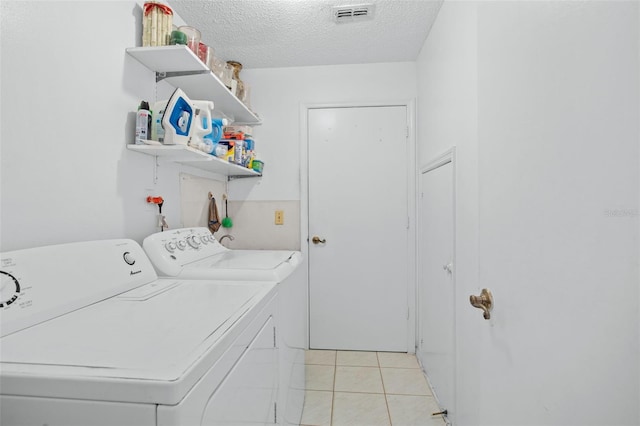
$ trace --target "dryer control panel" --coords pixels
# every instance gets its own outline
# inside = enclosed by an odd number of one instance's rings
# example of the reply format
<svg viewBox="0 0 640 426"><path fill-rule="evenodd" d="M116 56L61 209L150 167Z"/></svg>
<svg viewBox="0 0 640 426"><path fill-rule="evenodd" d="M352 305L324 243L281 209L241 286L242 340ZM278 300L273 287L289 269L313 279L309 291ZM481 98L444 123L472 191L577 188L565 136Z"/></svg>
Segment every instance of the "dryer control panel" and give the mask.
<svg viewBox="0 0 640 426"><path fill-rule="evenodd" d="M149 236L143 241L143 247L149 257L160 273L167 276L178 276L184 265L209 257L222 254L230 250L220 244L207 228L203 227L195 227L193 228L185 228L156 233Z"/></svg>
<svg viewBox="0 0 640 426"><path fill-rule="evenodd" d="M119 239L57 245L0 253L0 335L4 336L102 300L156 280L157 276L149 260L138 243L131 240Z"/></svg>

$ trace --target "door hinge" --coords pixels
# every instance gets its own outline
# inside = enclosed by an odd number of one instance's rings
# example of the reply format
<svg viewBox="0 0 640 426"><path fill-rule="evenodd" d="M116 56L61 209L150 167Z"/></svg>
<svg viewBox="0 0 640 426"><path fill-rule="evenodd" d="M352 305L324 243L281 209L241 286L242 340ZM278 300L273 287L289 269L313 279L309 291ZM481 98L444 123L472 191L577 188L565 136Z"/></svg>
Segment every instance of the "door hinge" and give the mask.
<svg viewBox="0 0 640 426"><path fill-rule="evenodd" d="M410 217L407 217L406 228L406 229L410 229Z"/></svg>
<svg viewBox="0 0 640 426"><path fill-rule="evenodd" d="M273 347L275 348L277 347L276 342L276 328L274 325L273 330Z"/></svg>
<svg viewBox="0 0 640 426"><path fill-rule="evenodd" d="M406 137L408 140L409 136L409 126L406 126Z"/></svg>
<svg viewBox="0 0 640 426"><path fill-rule="evenodd" d="M407 320L411 319L410 318L410 309L411 308L407 307Z"/></svg>
<svg viewBox="0 0 640 426"><path fill-rule="evenodd" d="M274 424L277 424L277 402L274 402Z"/></svg>

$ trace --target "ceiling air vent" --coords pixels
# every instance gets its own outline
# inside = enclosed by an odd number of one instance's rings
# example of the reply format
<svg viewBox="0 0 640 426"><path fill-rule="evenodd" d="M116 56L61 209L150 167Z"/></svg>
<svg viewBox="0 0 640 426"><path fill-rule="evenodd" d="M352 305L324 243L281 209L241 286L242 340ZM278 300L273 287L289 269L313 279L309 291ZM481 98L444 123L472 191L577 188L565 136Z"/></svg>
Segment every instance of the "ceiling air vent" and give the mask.
<svg viewBox="0 0 640 426"><path fill-rule="evenodd" d="M332 8L333 17L336 23L341 23L352 22L360 20L372 19L375 9L375 4L360 4L362 5L344 6L337 6Z"/></svg>

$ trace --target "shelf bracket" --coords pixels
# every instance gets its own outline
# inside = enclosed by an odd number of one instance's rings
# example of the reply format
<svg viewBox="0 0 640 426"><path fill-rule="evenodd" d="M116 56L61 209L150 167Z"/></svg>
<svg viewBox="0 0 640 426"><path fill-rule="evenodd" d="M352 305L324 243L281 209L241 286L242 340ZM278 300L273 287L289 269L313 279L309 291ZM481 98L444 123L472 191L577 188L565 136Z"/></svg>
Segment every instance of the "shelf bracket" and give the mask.
<svg viewBox="0 0 640 426"><path fill-rule="evenodd" d="M211 70L196 70L192 71L186 71L164 72L156 72L156 84L166 78L181 76L187 76L205 74L211 73Z"/></svg>
<svg viewBox="0 0 640 426"><path fill-rule="evenodd" d="M251 178L262 177L262 174L258 174L260 175L229 175L227 179L229 181L240 179Z"/></svg>
<svg viewBox="0 0 640 426"><path fill-rule="evenodd" d="M159 162L158 157L156 154L154 157L154 162L153 179L154 185L156 185L158 181L158 172Z"/></svg>

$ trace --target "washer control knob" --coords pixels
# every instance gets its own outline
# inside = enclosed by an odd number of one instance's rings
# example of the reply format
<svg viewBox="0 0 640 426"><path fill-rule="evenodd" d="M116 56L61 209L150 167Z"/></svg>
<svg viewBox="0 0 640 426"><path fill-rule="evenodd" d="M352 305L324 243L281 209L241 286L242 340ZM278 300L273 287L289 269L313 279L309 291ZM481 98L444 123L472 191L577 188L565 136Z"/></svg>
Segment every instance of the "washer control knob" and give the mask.
<svg viewBox="0 0 640 426"><path fill-rule="evenodd" d="M123 258L125 262L129 265L134 265L135 263L135 259L131 254L130 252L126 252L123 254Z"/></svg>
<svg viewBox="0 0 640 426"><path fill-rule="evenodd" d="M168 252L172 253L176 250L177 246L175 242L167 242L169 243L165 244L165 248Z"/></svg>
<svg viewBox="0 0 640 426"><path fill-rule="evenodd" d="M196 249L200 246L201 242L200 238L198 236L194 235L187 238L188 245L189 244L192 248L196 248Z"/></svg>
<svg viewBox="0 0 640 426"><path fill-rule="evenodd" d="M181 250L183 250L187 247L187 243L183 240L181 240L177 242L177 248Z"/></svg>
<svg viewBox="0 0 640 426"><path fill-rule="evenodd" d="M9 273L4 271L0 271L0 308L4 308L10 305L15 302L19 295L21 290L20 285L18 281L14 276Z"/></svg>

